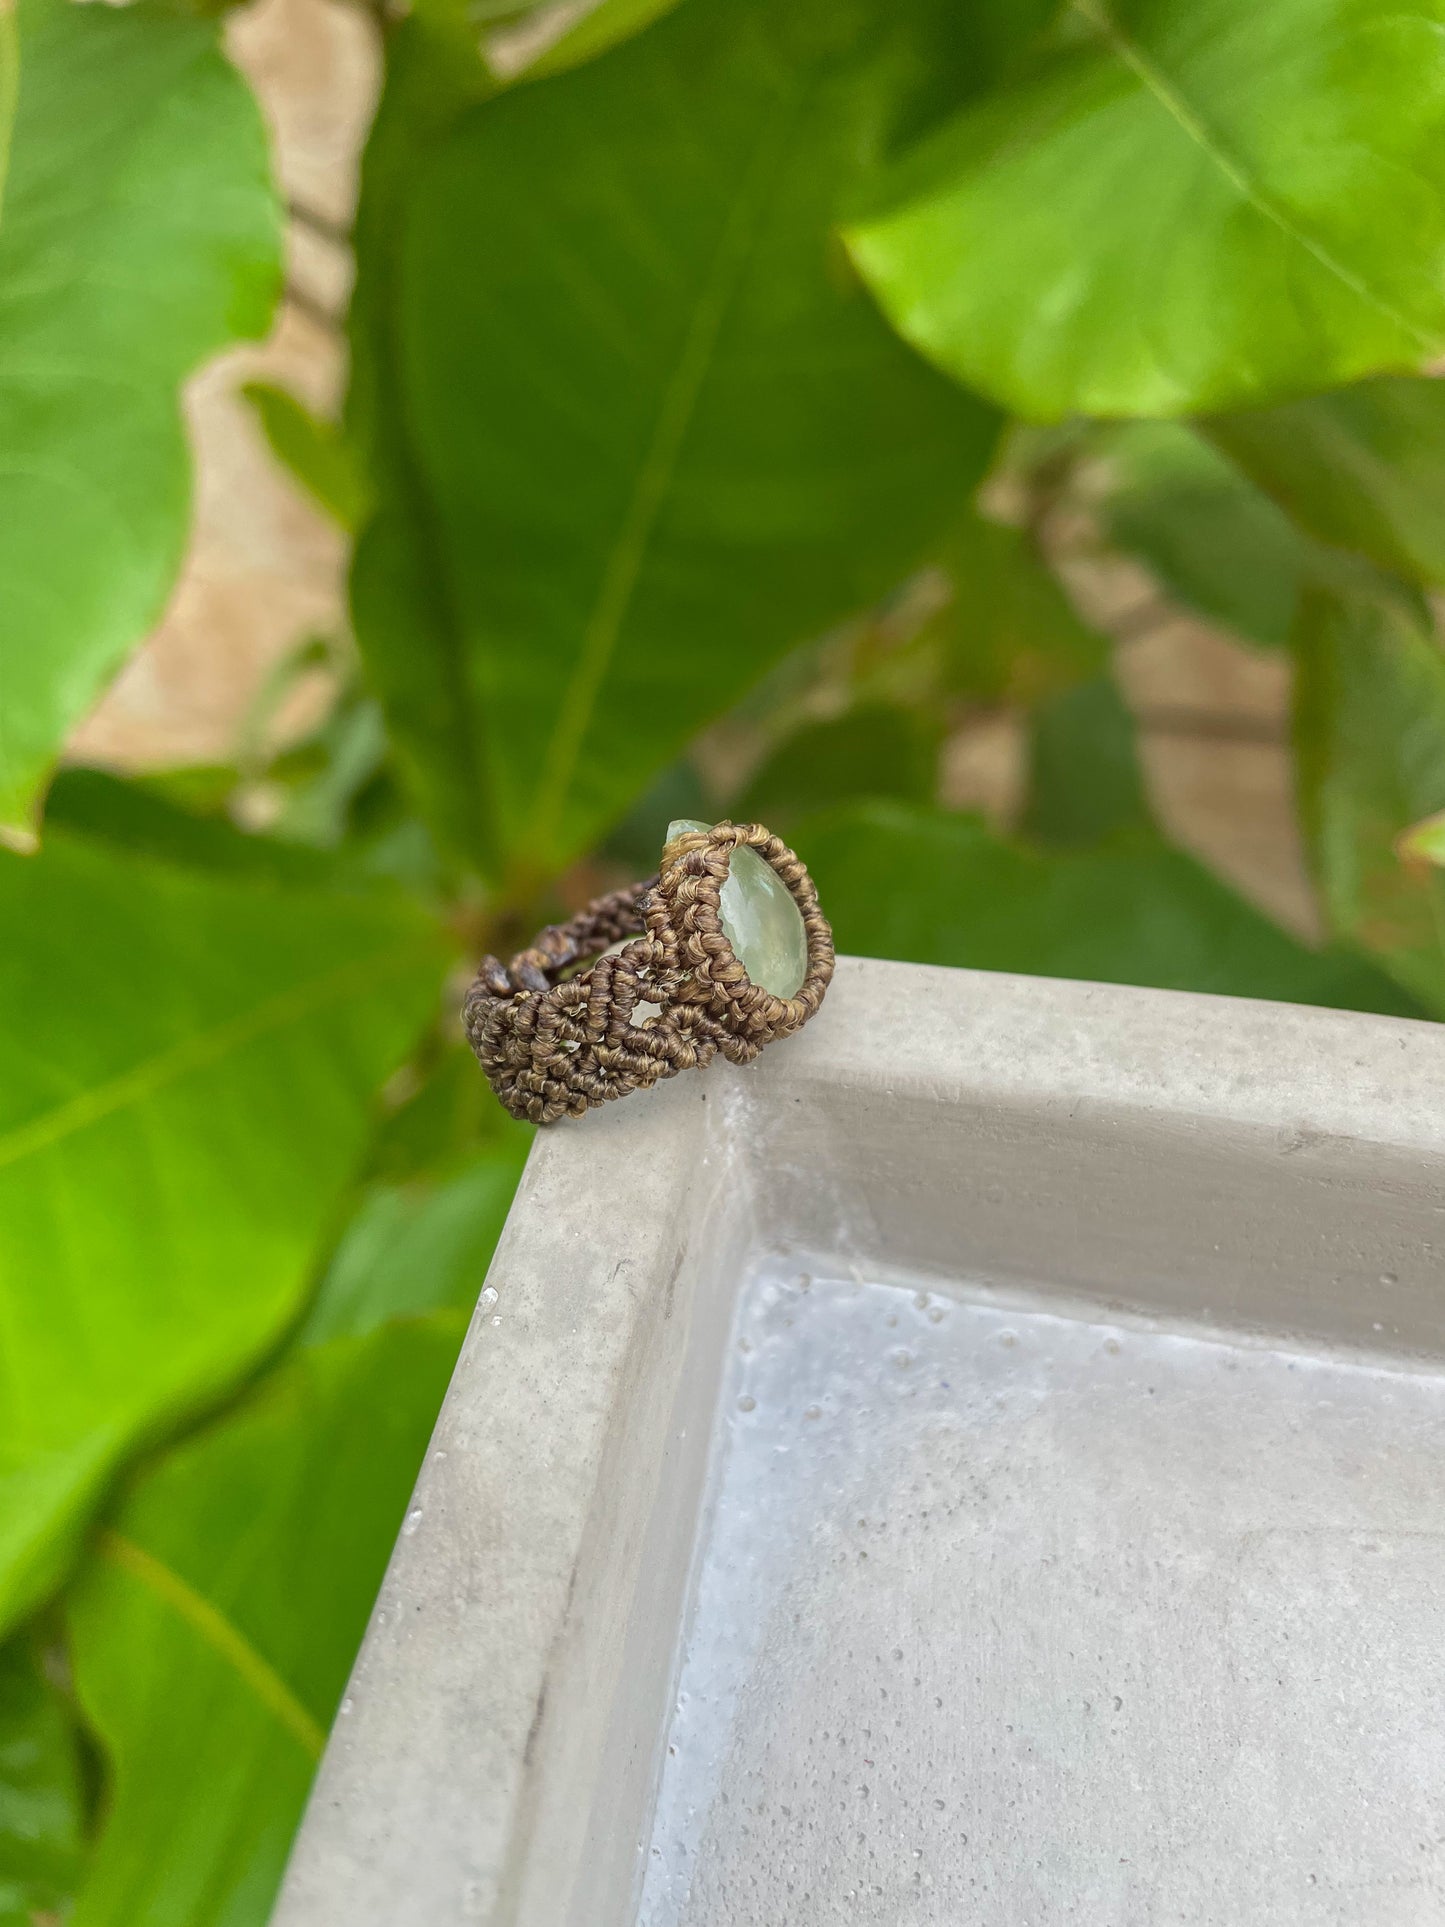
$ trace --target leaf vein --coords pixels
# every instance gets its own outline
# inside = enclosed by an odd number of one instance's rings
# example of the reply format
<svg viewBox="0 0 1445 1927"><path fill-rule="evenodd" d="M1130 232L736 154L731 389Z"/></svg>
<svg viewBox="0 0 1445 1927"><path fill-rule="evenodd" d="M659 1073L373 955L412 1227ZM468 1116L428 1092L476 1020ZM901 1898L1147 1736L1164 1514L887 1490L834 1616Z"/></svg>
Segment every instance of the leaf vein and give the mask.
<svg viewBox="0 0 1445 1927"><path fill-rule="evenodd" d="M270 1032L311 1014L337 996L353 994L423 958L429 946L413 943L376 956L353 958L338 968L281 993L213 1029L189 1037L0 1137L0 1168L23 1159L114 1112L151 1096L166 1086Z"/></svg>
<svg viewBox="0 0 1445 1927"><path fill-rule="evenodd" d="M1137 43L1130 39L1096 0L1071 0L1072 10L1102 34L1114 53L1180 128L1217 167L1244 201L1357 296L1431 352L1439 347L1438 341L1404 315L1328 249L1267 193Z"/></svg>
<svg viewBox="0 0 1445 1927"><path fill-rule="evenodd" d="M235 1673L313 1761L319 1759L325 1747L326 1733L271 1665L226 1615L170 1566L139 1545L109 1527L101 1529L96 1546L100 1556L129 1575L174 1611Z"/></svg>

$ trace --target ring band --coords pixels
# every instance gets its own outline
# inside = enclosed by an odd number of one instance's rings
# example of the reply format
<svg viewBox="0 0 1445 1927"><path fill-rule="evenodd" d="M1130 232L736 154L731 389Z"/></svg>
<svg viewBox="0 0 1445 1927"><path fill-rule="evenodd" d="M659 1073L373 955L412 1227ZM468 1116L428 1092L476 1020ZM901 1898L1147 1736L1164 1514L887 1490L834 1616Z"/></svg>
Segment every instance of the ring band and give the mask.
<svg viewBox="0 0 1445 1927"><path fill-rule="evenodd" d="M704 1067L717 1052L736 1065L749 1062L770 1042L798 1031L819 1008L835 967L832 935L806 868L791 850L762 825L725 823L680 834L666 846L659 875L597 899L568 922L547 928L508 964L486 956L467 994L462 1015L467 1036L494 1091L512 1116L542 1124L573 1116L688 1069ZM735 848L751 848L787 887L801 915L806 943L806 972L794 996L779 997L750 980L723 927L720 899Z"/></svg>

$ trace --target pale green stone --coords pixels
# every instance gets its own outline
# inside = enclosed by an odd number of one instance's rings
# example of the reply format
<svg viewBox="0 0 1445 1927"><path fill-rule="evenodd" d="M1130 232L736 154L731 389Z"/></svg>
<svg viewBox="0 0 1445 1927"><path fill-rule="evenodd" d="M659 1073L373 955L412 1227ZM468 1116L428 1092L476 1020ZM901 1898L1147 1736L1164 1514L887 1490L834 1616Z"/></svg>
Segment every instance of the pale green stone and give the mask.
<svg viewBox="0 0 1445 1927"><path fill-rule="evenodd" d="M738 846L731 854L728 877L720 893L720 915L723 931L751 981L779 998L793 998L801 987L807 971L807 942L801 911L784 883L753 849ZM668 825L667 843L683 833L708 829L713 826L696 820L678 819Z"/></svg>

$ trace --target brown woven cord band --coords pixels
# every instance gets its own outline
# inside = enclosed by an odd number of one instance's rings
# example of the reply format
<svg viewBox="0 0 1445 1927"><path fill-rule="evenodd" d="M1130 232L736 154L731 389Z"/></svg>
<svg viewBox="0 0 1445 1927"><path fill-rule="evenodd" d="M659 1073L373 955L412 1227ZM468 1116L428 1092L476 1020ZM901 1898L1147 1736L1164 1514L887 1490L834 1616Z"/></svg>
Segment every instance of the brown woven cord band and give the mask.
<svg viewBox="0 0 1445 1927"><path fill-rule="evenodd" d="M820 1006L835 966L832 936L807 870L794 853L762 825L723 824L681 834L667 846L660 875L598 899L565 924L549 927L508 964L485 957L468 992L463 1011L465 1031L494 1091L511 1115L543 1124L586 1110L710 1061L717 1052L737 1065L751 1061L766 1044L799 1030ZM802 914L807 946L806 975L795 996L781 999L750 981L722 928L719 901L733 849L741 844L753 848L787 886ZM614 955L599 954L629 937Z"/></svg>

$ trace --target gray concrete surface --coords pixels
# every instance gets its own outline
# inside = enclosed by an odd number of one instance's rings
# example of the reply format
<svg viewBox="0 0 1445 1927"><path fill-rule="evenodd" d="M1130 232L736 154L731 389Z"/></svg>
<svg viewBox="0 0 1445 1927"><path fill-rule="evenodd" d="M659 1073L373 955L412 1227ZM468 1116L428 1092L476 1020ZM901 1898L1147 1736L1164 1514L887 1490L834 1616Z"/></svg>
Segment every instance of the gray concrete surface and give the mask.
<svg viewBox="0 0 1445 1927"><path fill-rule="evenodd" d="M1248 1002L846 960L815 1024L743 1073L722 1066L542 1135L497 1256L416 1493L421 1520L398 1545L277 1906L276 1927L674 1927L708 1923L988 1921L1006 1927L1432 1922L1445 1918L1445 1359L1440 1252L1445 1230L1445 1036L1432 1026Z"/></svg>

